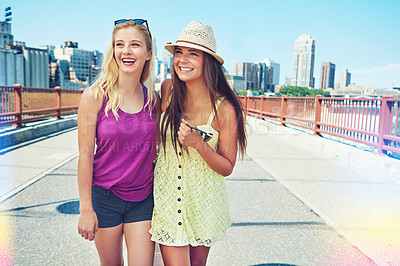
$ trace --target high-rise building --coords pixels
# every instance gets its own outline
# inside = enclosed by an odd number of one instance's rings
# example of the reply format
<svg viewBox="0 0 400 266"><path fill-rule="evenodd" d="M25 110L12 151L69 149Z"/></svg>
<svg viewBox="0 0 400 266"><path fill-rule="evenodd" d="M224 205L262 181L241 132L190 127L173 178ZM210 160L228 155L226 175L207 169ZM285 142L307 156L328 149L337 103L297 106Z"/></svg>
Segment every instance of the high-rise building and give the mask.
<svg viewBox="0 0 400 266"><path fill-rule="evenodd" d="M313 88L314 86L314 72L315 50L315 40L311 36L307 35L301 35L296 39L294 47L293 67L292 78L292 86L308 87Z"/></svg>
<svg viewBox="0 0 400 266"><path fill-rule="evenodd" d="M245 79L245 90L254 90L258 89L259 86L258 81L258 64L252 63L240 62L238 62L234 64L234 74L239 76L243 76Z"/></svg>
<svg viewBox="0 0 400 266"><path fill-rule="evenodd" d="M348 72L348 69L344 69L340 74L339 79L339 89L343 90L346 87L350 84L351 78L351 73Z"/></svg>
<svg viewBox="0 0 400 266"><path fill-rule="evenodd" d="M263 63L258 63L257 78L257 85L256 89L264 91L272 91L274 90L273 77L274 69L271 67L262 62Z"/></svg>
<svg viewBox="0 0 400 266"><path fill-rule="evenodd" d="M96 79L100 73L103 60L103 54L100 52L96 50L91 52L90 53L90 66L89 83L92 84Z"/></svg>
<svg viewBox="0 0 400 266"><path fill-rule="evenodd" d="M163 49L161 60L166 63L170 73L172 72L173 62L173 55L165 49Z"/></svg>
<svg viewBox="0 0 400 266"><path fill-rule="evenodd" d="M272 68L273 70L272 84L275 85L279 85L280 83L280 64L273 61L274 60L268 59L264 59L263 63L267 64L265 65Z"/></svg>
<svg viewBox="0 0 400 266"><path fill-rule="evenodd" d="M228 75L227 80L230 85L237 93L245 90L245 80L244 76L231 74L232 75Z"/></svg>
<svg viewBox="0 0 400 266"><path fill-rule="evenodd" d="M329 88L333 89L334 87L335 68L335 64L330 63L332 62L328 62L326 63L322 63L321 68L320 87L321 89L326 90Z"/></svg>

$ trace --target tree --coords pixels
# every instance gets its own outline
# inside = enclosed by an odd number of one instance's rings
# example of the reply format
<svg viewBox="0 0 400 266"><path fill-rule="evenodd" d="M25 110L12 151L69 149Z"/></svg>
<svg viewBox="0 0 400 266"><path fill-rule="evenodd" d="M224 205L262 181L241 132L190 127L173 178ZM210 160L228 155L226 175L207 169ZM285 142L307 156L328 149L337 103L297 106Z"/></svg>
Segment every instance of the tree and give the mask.
<svg viewBox="0 0 400 266"><path fill-rule="evenodd" d="M325 91L322 89L314 90L310 90L310 89L306 87L291 86L288 86L281 88L279 92L281 95L285 95L289 97L314 97L317 95L322 95L325 97L329 96L330 94L329 92Z"/></svg>

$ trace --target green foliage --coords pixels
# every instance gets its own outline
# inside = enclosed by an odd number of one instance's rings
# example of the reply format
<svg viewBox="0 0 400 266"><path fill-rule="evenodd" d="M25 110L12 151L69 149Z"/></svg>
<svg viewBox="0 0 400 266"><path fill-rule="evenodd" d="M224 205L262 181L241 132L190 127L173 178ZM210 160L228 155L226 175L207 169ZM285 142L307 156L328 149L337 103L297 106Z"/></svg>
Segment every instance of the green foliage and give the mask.
<svg viewBox="0 0 400 266"><path fill-rule="evenodd" d="M280 89L279 94L288 96L289 97L314 97L317 95L322 95L325 97L330 96L330 93L322 89L314 90L310 90L309 88L305 87L289 86L287 86Z"/></svg>
<svg viewBox="0 0 400 266"><path fill-rule="evenodd" d="M254 95L263 95L264 91L260 89L261 90L254 90L252 91Z"/></svg>
<svg viewBox="0 0 400 266"><path fill-rule="evenodd" d="M279 92L274 95L274 97L280 97L284 95L288 96L289 97L314 97L317 95L321 95L325 97L329 97L330 93L321 89L316 90L312 90L306 87L288 86L284 87L282 87ZM265 91L261 90L251 90L252 94L256 96L259 95L263 95ZM238 94L242 96L247 96L247 91L242 91L238 93Z"/></svg>
<svg viewBox="0 0 400 266"><path fill-rule="evenodd" d="M329 97L330 96L330 92L326 91L324 91L324 90L320 88L321 89L315 90L311 90L311 91L314 95L311 96L321 95L325 97Z"/></svg>

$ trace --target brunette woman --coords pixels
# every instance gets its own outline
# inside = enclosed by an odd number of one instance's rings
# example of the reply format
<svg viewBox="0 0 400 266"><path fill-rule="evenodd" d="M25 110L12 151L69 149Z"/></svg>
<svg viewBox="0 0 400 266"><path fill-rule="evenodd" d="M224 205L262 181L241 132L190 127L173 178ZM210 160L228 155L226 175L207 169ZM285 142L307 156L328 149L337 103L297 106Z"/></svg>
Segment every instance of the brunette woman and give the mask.
<svg viewBox="0 0 400 266"><path fill-rule="evenodd" d="M246 142L244 123L244 115L236 94L228 84L222 67L223 59L216 54L216 45L212 27L193 20L188 24L174 44L166 44L166 49L174 55L172 80L163 81L161 93L162 100L161 135L162 144L159 149L155 171L154 192L155 204L151 232L153 241L159 243L165 265L205 265L210 248L215 242L223 238L230 223L224 177L230 175L235 165L238 148L242 156L245 152Z"/></svg>

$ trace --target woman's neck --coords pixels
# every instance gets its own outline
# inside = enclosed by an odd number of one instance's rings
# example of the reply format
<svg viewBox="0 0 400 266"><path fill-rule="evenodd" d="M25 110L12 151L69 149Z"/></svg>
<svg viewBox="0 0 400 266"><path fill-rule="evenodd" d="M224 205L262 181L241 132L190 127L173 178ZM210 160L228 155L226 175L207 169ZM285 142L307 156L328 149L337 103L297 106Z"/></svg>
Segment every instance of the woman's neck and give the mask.
<svg viewBox="0 0 400 266"><path fill-rule="evenodd" d="M118 90L122 93L131 93L135 94L137 91L141 89L140 78L140 77L131 74L129 75L123 74L125 73L120 73L117 84Z"/></svg>
<svg viewBox="0 0 400 266"><path fill-rule="evenodd" d="M209 90L204 80L202 81L195 82L189 83L191 82L186 82L186 92L187 90L186 99L188 104L191 104L200 101L208 100L209 98Z"/></svg>

